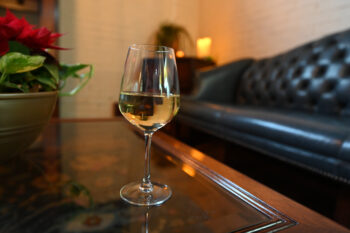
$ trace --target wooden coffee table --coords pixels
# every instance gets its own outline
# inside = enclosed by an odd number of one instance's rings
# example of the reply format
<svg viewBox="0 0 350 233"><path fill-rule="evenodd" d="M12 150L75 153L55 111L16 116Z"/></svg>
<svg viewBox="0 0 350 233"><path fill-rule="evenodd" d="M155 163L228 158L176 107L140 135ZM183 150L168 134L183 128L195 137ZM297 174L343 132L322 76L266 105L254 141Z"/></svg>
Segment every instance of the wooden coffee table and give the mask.
<svg viewBox="0 0 350 233"><path fill-rule="evenodd" d="M170 200L160 206L149 208L132 206L120 200L119 191L124 184L141 179L143 172L143 161L144 145L143 138L124 121L118 120L80 121L60 121L51 123L41 138L32 148L18 158L0 166L0 174L2 182L0 186L0 232L33 232L37 233L52 232L202 232L269 232L273 231L294 232L350 232L345 228L236 171L196 150L161 132L157 132L153 138L151 165L152 180L167 184L174 190Z"/></svg>

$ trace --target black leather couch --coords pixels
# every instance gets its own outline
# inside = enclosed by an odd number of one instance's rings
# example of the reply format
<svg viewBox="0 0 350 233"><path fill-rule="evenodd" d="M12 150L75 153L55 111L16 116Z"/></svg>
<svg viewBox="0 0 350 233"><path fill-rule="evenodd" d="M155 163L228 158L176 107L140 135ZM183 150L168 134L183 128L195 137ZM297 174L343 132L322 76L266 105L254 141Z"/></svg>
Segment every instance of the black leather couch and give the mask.
<svg viewBox="0 0 350 233"><path fill-rule="evenodd" d="M200 72L198 77L199 83L197 92L190 96L186 96L181 99L181 108L178 118L180 122L228 141L233 142L285 161L346 182L350 183L350 30L322 38L273 57L259 60L247 59L233 62L208 71Z"/></svg>

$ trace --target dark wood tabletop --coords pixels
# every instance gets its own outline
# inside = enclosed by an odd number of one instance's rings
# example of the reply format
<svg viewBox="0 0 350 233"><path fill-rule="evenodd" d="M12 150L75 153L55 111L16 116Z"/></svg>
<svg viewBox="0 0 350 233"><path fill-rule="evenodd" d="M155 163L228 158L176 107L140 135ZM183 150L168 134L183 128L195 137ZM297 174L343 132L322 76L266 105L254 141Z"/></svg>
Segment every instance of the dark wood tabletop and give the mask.
<svg viewBox="0 0 350 233"><path fill-rule="evenodd" d="M189 146L162 132L156 132L153 137L151 168L151 179L167 183L173 191L172 197L162 205L151 209L131 206L120 199L119 190L123 185L141 178L143 171L144 141L141 133L120 118L93 120L55 120L51 122L37 142L26 152L14 160L0 164L0 232L9 233L25 232L32 233L65 232L172 232L212 233L217 232L350 232L349 230L327 218L305 207Z"/></svg>
<svg viewBox="0 0 350 233"><path fill-rule="evenodd" d="M296 232L300 233L305 232L327 232L331 233L342 232L350 232L350 230L325 217L306 207L269 188L266 186L223 164L195 149L162 132L158 132L154 135L153 142L165 150L177 155L184 154L191 157L197 161L199 157L202 159L198 162L204 165L210 169L220 174L236 184L274 208L280 211L297 222L295 226L283 230L283 232Z"/></svg>

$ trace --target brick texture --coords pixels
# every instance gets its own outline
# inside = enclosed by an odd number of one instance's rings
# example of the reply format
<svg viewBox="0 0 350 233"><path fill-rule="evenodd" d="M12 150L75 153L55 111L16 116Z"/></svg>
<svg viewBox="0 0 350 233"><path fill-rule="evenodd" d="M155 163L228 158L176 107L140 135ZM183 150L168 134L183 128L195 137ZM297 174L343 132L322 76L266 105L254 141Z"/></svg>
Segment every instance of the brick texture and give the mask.
<svg viewBox="0 0 350 233"><path fill-rule="evenodd" d="M75 97L67 97L61 98L60 105L61 117L68 118L90 118L111 117L113 113L113 103L118 100L119 90L127 48L131 43L152 43L156 29L163 21L171 21L186 27L193 38L208 36L212 37L212 57L220 64L246 57L253 57L258 58L272 56L309 41L330 33L350 28L350 1L345 0L215 0L100 0L59 0L60 15L59 20L59 30L66 35L60 40L60 46L74 49L60 53L60 61L68 63L73 63L77 62L94 64L95 74L90 83ZM186 55L196 54L194 50L187 47Z"/></svg>
<svg viewBox="0 0 350 233"><path fill-rule="evenodd" d="M220 0L216 1L208 0L201 0L200 8L199 31L199 36L211 36L213 39L212 54L219 64L226 63L236 59L247 57L253 57L258 58L272 56L304 43L318 38L324 35L350 28L350 1L346 0L294 0L290 1L282 0Z"/></svg>
<svg viewBox="0 0 350 233"><path fill-rule="evenodd" d="M65 118L105 118L113 116L113 105L118 99L121 79L128 46L133 43L148 44L153 43L155 33L160 24L166 21L170 21L184 26L190 33L192 38L196 38L198 30L198 0L128 0L59 0L60 11L59 24L59 31L65 34L60 40L60 46L74 49L60 52L60 61L68 63L90 63L94 65L95 75L84 89L74 97L61 97L60 102L60 117ZM189 47L185 52L189 54L195 54ZM75 83L66 85L72 87Z"/></svg>

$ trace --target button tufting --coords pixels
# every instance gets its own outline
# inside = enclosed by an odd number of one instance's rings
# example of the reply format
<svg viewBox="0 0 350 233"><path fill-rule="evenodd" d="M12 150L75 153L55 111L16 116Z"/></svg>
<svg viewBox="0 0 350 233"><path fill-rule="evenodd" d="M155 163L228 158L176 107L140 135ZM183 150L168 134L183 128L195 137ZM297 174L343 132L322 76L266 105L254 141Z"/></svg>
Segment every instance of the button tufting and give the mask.
<svg viewBox="0 0 350 233"><path fill-rule="evenodd" d="M265 66L266 62L265 60L261 60L259 63L260 68L263 68Z"/></svg>
<svg viewBox="0 0 350 233"><path fill-rule="evenodd" d="M244 75L244 80L240 84L238 97L242 95L244 103L262 106L277 106L280 108L285 108L312 112L350 116L350 75L350 42L345 41L341 38L324 38L326 39L304 45L305 46L272 58L268 58L254 62L247 72Z"/></svg>
<svg viewBox="0 0 350 233"><path fill-rule="evenodd" d="M325 75L327 70L327 67L323 65L324 66L319 66L316 68L315 69L313 73L313 77L321 77Z"/></svg>
<svg viewBox="0 0 350 233"><path fill-rule="evenodd" d="M337 40L334 38L330 38L332 39L329 39L326 43L325 47L332 47L336 45L337 44Z"/></svg>
<svg viewBox="0 0 350 233"><path fill-rule="evenodd" d="M293 73L293 78L295 78L301 76L303 69L302 67L298 67Z"/></svg>
<svg viewBox="0 0 350 233"><path fill-rule="evenodd" d="M310 99L309 101L311 108L315 109L317 105L317 101L314 99Z"/></svg>
<svg viewBox="0 0 350 233"><path fill-rule="evenodd" d="M340 68L340 71L339 76L342 77L350 77L350 64L345 64L341 70Z"/></svg>
<svg viewBox="0 0 350 233"><path fill-rule="evenodd" d="M249 70L245 75L246 78L250 79L254 77L255 75L255 71L253 70Z"/></svg>
<svg viewBox="0 0 350 233"><path fill-rule="evenodd" d="M284 70L282 69L280 69L277 74L276 77L276 78L281 79L279 78L283 78L284 72Z"/></svg>
<svg viewBox="0 0 350 233"><path fill-rule="evenodd" d="M339 49L341 50L336 51L333 56L332 59L334 61L343 61L345 59L346 55L346 50L344 49Z"/></svg>
<svg viewBox="0 0 350 233"><path fill-rule="evenodd" d="M309 85L309 80L303 79L305 80L301 80L298 85L299 90L303 90L303 91L307 89Z"/></svg>
<svg viewBox="0 0 350 233"><path fill-rule="evenodd" d="M338 102L338 107L340 110L341 111L348 106L347 105L347 104L343 102Z"/></svg>
<svg viewBox="0 0 350 233"><path fill-rule="evenodd" d="M285 79L281 84L280 88L282 89L280 90L286 90L288 83Z"/></svg>
<svg viewBox="0 0 350 233"><path fill-rule="evenodd" d="M333 91L336 86L336 82L332 81L325 81L323 85L323 91L327 93L328 92L329 92Z"/></svg>
<svg viewBox="0 0 350 233"><path fill-rule="evenodd" d="M265 69L262 74L262 79L267 79L268 73L267 69L266 71Z"/></svg>
<svg viewBox="0 0 350 233"><path fill-rule="evenodd" d="M290 61L290 65L293 65L297 63L298 59L297 57L293 57Z"/></svg>
<svg viewBox="0 0 350 233"><path fill-rule="evenodd" d="M275 60L273 64L274 67L279 67L280 66L280 62L277 60Z"/></svg>
<svg viewBox="0 0 350 233"><path fill-rule="evenodd" d="M319 53L315 53L311 55L308 62L311 63L315 63L319 60L320 56L320 54Z"/></svg>

